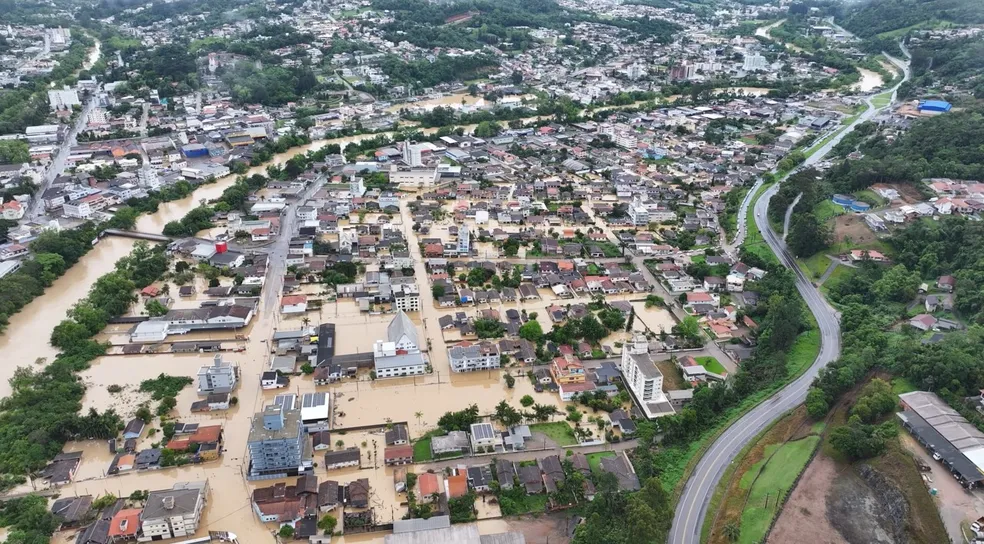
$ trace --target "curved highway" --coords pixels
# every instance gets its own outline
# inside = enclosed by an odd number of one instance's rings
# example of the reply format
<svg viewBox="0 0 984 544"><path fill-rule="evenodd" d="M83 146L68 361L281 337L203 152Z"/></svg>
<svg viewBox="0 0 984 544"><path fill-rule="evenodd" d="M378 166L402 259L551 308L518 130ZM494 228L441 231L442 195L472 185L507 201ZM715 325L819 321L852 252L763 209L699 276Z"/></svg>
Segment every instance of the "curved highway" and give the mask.
<svg viewBox="0 0 984 544"><path fill-rule="evenodd" d="M821 368L838 357L840 352L840 336L838 315L812 283L800 270L781 237L772 230L767 218L768 203L779 187L778 183L768 189L756 202L753 209L755 223L769 246L783 265L795 272L797 288L817 322L821 336L821 350L813 365L802 375L770 398L755 407L728 428L708 449L700 460L685 487L676 509L669 540L673 544L700 544L701 532L710 500L724 472L741 450L758 434L786 412L804 402L809 386ZM869 120L888 105L876 108L870 96L866 98L868 109L849 126L819 148L802 165L810 166L822 160L842 138L859 124ZM739 230L734 242L726 248L733 253L744 238L748 216L747 207L763 183L760 179L750 191L739 212ZM891 104L896 98L898 86L910 77L908 64L885 55L904 72L903 80L893 88Z"/></svg>

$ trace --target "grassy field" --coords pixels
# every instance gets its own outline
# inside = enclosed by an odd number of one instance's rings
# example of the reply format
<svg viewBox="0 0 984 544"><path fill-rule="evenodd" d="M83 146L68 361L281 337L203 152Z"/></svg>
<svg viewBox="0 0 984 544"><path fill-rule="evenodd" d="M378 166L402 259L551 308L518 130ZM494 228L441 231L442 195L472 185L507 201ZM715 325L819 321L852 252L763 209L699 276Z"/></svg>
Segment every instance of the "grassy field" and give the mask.
<svg viewBox="0 0 984 544"><path fill-rule="evenodd" d="M823 200L814 208L813 212L819 222L826 222L835 217L844 214L845 212L843 207L835 203L831 200Z"/></svg>
<svg viewBox="0 0 984 544"><path fill-rule="evenodd" d="M572 428L565 422L551 422L547 423L538 423L529 426L531 432L538 432L543 434L556 443L561 446L574 445L577 441Z"/></svg>
<svg viewBox="0 0 984 544"><path fill-rule="evenodd" d="M886 92L879 94L872 98L872 103L876 108L880 108L888 105L891 101L892 91L886 91Z"/></svg>
<svg viewBox="0 0 984 544"><path fill-rule="evenodd" d="M810 424L803 407L799 407L778 420L761 433L736 457L716 489L709 510L714 513L708 516L702 529L702 540L714 544L729 542L723 534L723 526L730 522L738 523L741 529L740 543L756 543L763 540L783 495L790 491L797 476L804 468L820 440L823 424Z"/></svg>
<svg viewBox="0 0 984 544"><path fill-rule="evenodd" d="M744 489L749 489L747 497L747 505L742 514L741 520L742 533L739 542L752 544L760 542L764 537L774 516L778 513L776 505L786 493L790 491L797 476L805 467L820 440L819 436L811 436L781 445L770 445L765 448L766 459L740 478L740 486Z"/></svg>
<svg viewBox="0 0 984 544"><path fill-rule="evenodd" d="M794 378L806 370L815 361L820 349L820 344L821 340L817 324L814 322L811 329L799 335L787 355L787 370L789 375Z"/></svg>
<svg viewBox="0 0 984 544"><path fill-rule="evenodd" d="M877 34L877 37L881 39L896 39L908 34L911 30L924 29L933 29L946 28L950 27L953 23L931 19L910 26Z"/></svg>
<svg viewBox="0 0 984 544"><path fill-rule="evenodd" d="M728 373L727 369L713 356L704 356L702 357L696 357L695 360L709 372L721 375L727 375Z"/></svg>
<svg viewBox="0 0 984 544"><path fill-rule="evenodd" d="M601 459L608 457L613 457L617 455L616 452L608 451L601 452L591 453L586 455L590 468L592 472L599 472Z"/></svg>
<svg viewBox="0 0 984 544"><path fill-rule="evenodd" d="M814 280L819 279L826 270L832 261L827 256L827 251L822 251L806 259L798 259L798 263L802 271L809 277Z"/></svg>
<svg viewBox="0 0 984 544"><path fill-rule="evenodd" d="M919 390L916 386L903 377L893 377L891 381L892 389L892 393L897 395Z"/></svg>
<svg viewBox="0 0 984 544"><path fill-rule="evenodd" d="M545 512L548 499L548 494L543 494L527 495L522 486L516 486L510 490L501 490L497 497L500 504L500 510L504 516L519 515L530 513L541 513Z"/></svg>
<svg viewBox="0 0 984 544"><path fill-rule="evenodd" d="M765 241L755 222L754 213L755 203L761 195L769 186L764 184L761 189L754 196L749 206L746 237L743 244L743 248L766 261L778 264L778 260Z"/></svg>
<svg viewBox="0 0 984 544"><path fill-rule="evenodd" d="M415 462L428 461L433 460L433 455L431 451L431 436L422 438L413 443L413 459Z"/></svg>
<svg viewBox="0 0 984 544"><path fill-rule="evenodd" d="M840 282L845 280L855 273L856 269L843 266L838 266L820 287L821 290L826 297L830 290L837 286Z"/></svg>

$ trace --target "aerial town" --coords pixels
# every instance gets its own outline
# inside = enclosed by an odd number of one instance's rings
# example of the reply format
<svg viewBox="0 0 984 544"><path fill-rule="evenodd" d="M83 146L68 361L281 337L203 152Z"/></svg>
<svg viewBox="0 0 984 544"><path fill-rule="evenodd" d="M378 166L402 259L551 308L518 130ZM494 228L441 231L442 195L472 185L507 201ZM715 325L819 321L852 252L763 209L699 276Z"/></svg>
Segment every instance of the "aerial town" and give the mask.
<svg viewBox="0 0 984 544"><path fill-rule="evenodd" d="M983 7L970 0L914 2L905 18L885 0L859 5L812 1L350 0L179 2L18 4L0 27L0 452L0 541L104 544L120 542L581 544L794 542L811 533L823 542L984 542L984 299L984 131Z"/></svg>

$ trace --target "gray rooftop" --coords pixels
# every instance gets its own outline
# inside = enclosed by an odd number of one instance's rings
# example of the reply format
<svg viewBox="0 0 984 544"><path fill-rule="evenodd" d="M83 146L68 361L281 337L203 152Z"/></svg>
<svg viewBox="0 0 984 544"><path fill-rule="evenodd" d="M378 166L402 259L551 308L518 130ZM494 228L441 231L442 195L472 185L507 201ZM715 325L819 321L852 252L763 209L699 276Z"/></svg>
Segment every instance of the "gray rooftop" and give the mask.
<svg viewBox="0 0 984 544"><path fill-rule="evenodd" d="M414 344L419 346L419 343L416 328L404 311L400 310L388 326L387 331L388 340L392 342L397 342L405 334Z"/></svg>
<svg viewBox="0 0 984 544"><path fill-rule="evenodd" d="M141 517L143 520L185 515L194 512L200 496L205 490L208 482L200 481L199 482L177 483L171 490L155 491L150 493Z"/></svg>
<svg viewBox="0 0 984 544"><path fill-rule="evenodd" d="M653 379L662 377L662 373L656 366L648 354L631 354L630 356L636 364L640 372L648 379Z"/></svg>

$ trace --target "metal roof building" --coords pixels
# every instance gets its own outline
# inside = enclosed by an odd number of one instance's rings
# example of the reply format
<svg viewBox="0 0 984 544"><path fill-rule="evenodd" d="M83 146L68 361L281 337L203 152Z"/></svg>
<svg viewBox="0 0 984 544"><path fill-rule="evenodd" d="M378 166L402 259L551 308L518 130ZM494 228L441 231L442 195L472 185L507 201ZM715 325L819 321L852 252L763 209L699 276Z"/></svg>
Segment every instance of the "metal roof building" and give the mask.
<svg viewBox="0 0 984 544"><path fill-rule="evenodd" d="M978 486L984 479L984 434L936 395L930 392L916 391L899 395L904 410L897 414L903 425L921 443L930 451L940 456L940 460L966 487Z"/></svg>

